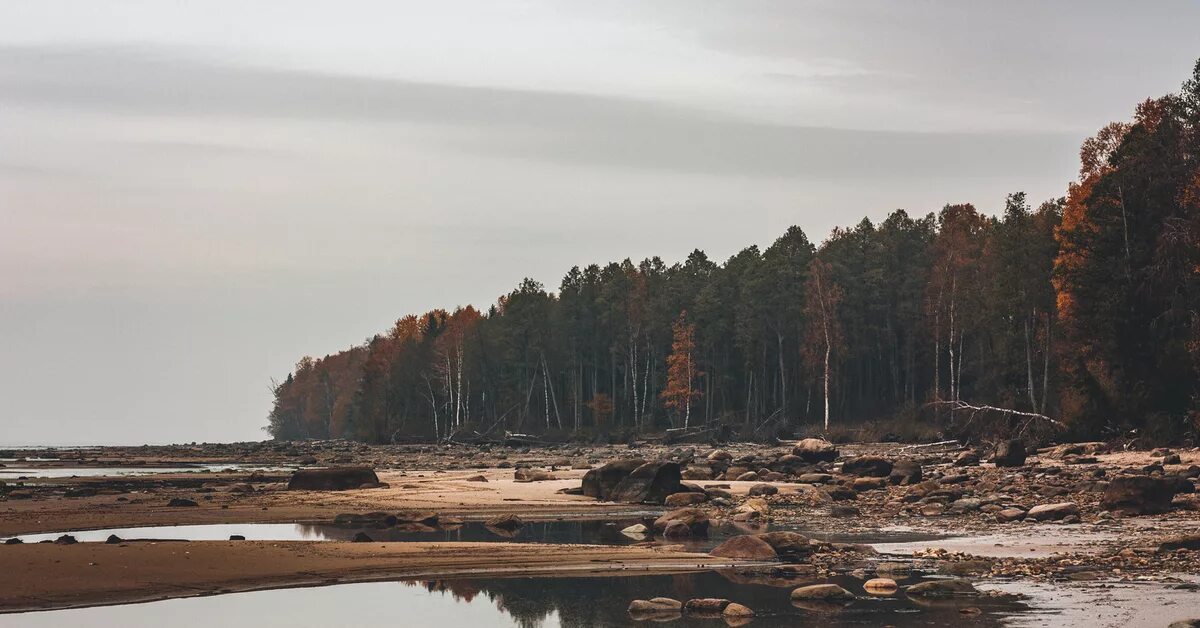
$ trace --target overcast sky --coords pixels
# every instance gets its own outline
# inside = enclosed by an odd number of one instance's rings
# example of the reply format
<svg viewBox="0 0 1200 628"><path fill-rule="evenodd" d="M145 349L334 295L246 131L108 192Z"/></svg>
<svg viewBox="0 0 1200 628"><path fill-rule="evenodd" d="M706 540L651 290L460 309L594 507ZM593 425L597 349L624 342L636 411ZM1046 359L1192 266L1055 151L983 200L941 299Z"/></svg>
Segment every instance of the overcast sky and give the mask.
<svg viewBox="0 0 1200 628"><path fill-rule="evenodd" d="M271 377L282 379L301 355L321 356L360 342L406 313L470 303L485 307L528 275L554 289L571 265L659 255L671 263L698 246L719 262L748 244L766 245L794 223L819 242L831 228L904 208L919 215L959 201L995 212L1008 192L1025 190L1035 202L1062 195L1075 173L1079 142L1108 121L1127 118L1138 100L1176 90L1200 52L1200 2L866 2L782 0L438 0L434 2L347 0L15 0L0 3L0 444L126 444L263 439Z"/></svg>

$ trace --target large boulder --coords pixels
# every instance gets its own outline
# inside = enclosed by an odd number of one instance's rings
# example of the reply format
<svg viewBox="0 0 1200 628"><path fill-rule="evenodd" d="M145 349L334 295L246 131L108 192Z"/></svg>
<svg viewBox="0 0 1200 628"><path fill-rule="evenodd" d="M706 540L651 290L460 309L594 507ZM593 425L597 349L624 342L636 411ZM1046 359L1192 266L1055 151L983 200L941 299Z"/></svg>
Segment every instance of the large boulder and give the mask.
<svg viewBox="0 0 1200 628"><path fill-rule="evenodd" d="M662 504L667 496L682 491L680 464L668 461L656 461L645 463L635 469L613 489L609 499L613 501L627 503L645 503Z"/></svg>
<svg viewBox="0 0 1200 628"><path fill-rule="evenodd" d="M793 449L793 454L808 463L821 462L830 462L836 459L839 453L835 446L827 441L814 438L808 438L800 441Z"/></svg>
<svg viewBox="0 0 1200 628"><path fill-rule="evenodd" d="M332 467L315 469L297 469L290 478L287 486L287 490L307 490L334 491L356 489L365 484L378 484L379 480L374 470L366 467Z"/></svg>
<svg viewBox="0 0 1200 628"><path fill-rule="evenodd" d="M636 469L647 462L642 459L626 459L609 462L599 467L589 470L584 476L582 482L583 495L602 500L609 500L613 490L618 485Z"/></svg>
<svg viewBox="0 0 1200 628"><path fill-rule="evenodd" d="M731 538L710 551L710 555L728 558L763 561L771 561L778 560L778 555L770 544L758 537L750 535L742 535Z"/></svg>
<svg viewBox="0 0 1200 628"><path fill-rule="evenodd" d="M1019 439L1013 439L999 443L993 455L992 462L998 467L1019 467L1025 465L1026 453L1024 442Z"/></svg>
<svg viewBox="0 0 1200 628"><path fill-rule="evenodd" d="M1111 481L1104 492L1100 505L1102 509L1130 514L1156 514L1168 512L1177 488L1176 482L1172 479L1157 478L1146 476L1118 476Z"/></svg>

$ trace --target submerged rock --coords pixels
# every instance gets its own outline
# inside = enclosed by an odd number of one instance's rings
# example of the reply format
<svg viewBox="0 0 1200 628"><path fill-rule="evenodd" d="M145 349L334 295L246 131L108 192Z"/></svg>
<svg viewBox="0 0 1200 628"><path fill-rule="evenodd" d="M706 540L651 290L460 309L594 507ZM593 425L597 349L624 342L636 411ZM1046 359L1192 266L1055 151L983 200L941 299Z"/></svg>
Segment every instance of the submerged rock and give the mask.
<svg viewBox="0 0 1200 628"><path fill-rule="evenodd" d="M485 521L485 526L492 528L509 531L516 530L524 526L524 521L518 515L509 513L495 516Z"/></svg>
<svg viewBox="0 0 1200 628"><path fill-rule="evenodd" d="M854 595L849 591L836 584L819 584L800 587L791 591L791 600L849 600L854 599Z"/></svg>
<svg viewBox="0 0 1200 628"><path fill-rule="evenodd" d="M731 603L728 599L712 598L695 598L687 601L683 606L683 610L689 614L712 615L720 615Z"/></svg>
<svg viewBox="0 0 1200 628"><path fill-rule="evenodd" d="M866 592L875 595L882 595L884 596L893 594L898 591L898 586L894 579L888 578L875 578L865 582L863 586Z"/></svg>
<svg viewBox="0 0 1200 628"><path fill-rule="evenodd" d="M910 586L905 590L909 596L926 597L951 596L972 596L981 594L969 580L954 578L956 579L942 579L925 581Z"/></svg>

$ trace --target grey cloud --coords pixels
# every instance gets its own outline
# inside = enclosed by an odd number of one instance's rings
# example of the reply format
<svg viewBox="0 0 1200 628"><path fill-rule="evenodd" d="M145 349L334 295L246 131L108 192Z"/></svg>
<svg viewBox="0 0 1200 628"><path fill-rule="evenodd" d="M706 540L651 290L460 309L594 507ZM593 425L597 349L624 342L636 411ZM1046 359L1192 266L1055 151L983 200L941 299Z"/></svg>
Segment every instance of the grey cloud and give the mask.
<svg viewBox="0 0 1200 628"><path fill-rule="evenodd" d="M545 162L724 175L816 178L958 176L962 177L1033 176L1061 169L1073 159L1079 138L1060 134L1002 134L878 132L763 123L661 102L583 94L428 83L220 64L169 47L98 47L0 46L0 102L25 106L66 108L134 115L255 117L350 121L375 124L406 123L463 128L471 133L448 133L439 141L464 151Z"/></svg>

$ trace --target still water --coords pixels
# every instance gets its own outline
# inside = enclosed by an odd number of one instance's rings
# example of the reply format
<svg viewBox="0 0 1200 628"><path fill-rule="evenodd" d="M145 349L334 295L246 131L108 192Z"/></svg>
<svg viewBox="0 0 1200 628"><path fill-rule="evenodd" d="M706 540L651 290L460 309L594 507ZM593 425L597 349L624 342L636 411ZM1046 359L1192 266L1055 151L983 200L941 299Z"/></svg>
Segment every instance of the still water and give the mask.
<svg viewBox="0 0 1200 628"><path fill-rule="evenodd" d="M723 597L753 608L759 616L750 624L756 627L791 626L999 626L1004 619L1026 611L1022 603L992 599L945 601L931 605L914 603L901 594L883 599L865 595L860 581L847 577L834 580L860 597L847 605L792 606L789 595L792 588L806 582L767 584L746 582L740 577L708 572L682 575L573 578L505 578L367 583L241 593L119 606L0 615L0 627L17 626L35 628L59 626L210 628L216 623L225 628L291 628L311 626L518 626L524 628L623 626L635 624L625 611L631 599L664 596L682 600L698 597ZM671 626L723 626L723 620L678 618Z"/></svg>
<svg viewBox="0 0 1200 628"><path fill-rule="evenodd" d="M271 541L349 541L360 531L379 542L521 542L571 544L620 545L644 541L645 537L624 535L621 530L642 520L631 519L619 521L569 520L528 523L515 531L496 530L475 521L452 527L403 526L383 529L342 528L338 526L282 523L215 524L133 527L80 531L62 531L17 536L25 542L34 543L55 539L64 534L69 534L81 542L103 542L111 533L125 540L145 539L206 541L227 539L232 535L242 535L248 540ZM792 527L772 526L773 530L787 529L832 542L898 543L929 540L938 536L926 533L886 529L863 533L832 534ZM706 551L729 537L714 528L709 538L683 541L690 549ZM738 535L742 531L729 531Z"/></svg>

